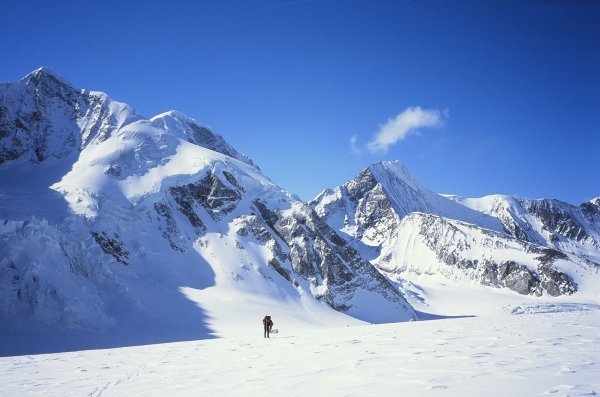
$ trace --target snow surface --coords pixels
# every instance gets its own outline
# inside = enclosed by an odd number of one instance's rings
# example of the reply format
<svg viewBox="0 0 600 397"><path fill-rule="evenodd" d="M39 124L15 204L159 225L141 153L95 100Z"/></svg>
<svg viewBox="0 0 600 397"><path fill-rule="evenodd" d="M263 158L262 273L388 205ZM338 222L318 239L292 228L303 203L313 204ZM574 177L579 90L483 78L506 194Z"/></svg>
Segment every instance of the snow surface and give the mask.
<svg viewBox="0 0 600 397"><path fill-rule="evenodd" d="M193 395L244 396L274 395L295 396L509 396L572 396L597 395L600 391L600 309L587 307L580 310L561 310L536 312L536 306L523 305L529 308L521 315L512 315L507 312L493 316L305 330L290 332L286 323L274 317L279 333L265 340L258 320L253 331L238 337L91 351L0 358L0 394L14 396L62 396L66 395L109 396L139 395L148 396L189 396Z"/></svg>

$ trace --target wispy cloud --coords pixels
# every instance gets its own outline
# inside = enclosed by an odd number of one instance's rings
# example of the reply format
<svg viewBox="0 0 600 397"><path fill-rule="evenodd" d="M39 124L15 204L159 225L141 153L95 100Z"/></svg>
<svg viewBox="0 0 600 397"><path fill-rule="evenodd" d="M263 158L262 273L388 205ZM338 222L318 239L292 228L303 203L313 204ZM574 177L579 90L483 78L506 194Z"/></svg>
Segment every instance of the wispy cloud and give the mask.
<svg viewBox="0 0 600 397"><path fill-rule="evenodd" d="M437 109L424 109L418 107L409 107L404 110L394 117L387 120L385 124L381 125L378 131L374 135L367 145L367 149L372 153L387 152L390 147L410 134L416 133L419 128L432 127L441 127L444 119L447 115L448 111L441 111Z"/></svg>
<svg viewBox="0 0 600 397"><path fill-rule="evenodd" d="M353 154L358 156L359 155L362 153L362 149L359 147L358 142L358 138L356 134L355 134L351 136L350 141L350 147Z"/></svg>

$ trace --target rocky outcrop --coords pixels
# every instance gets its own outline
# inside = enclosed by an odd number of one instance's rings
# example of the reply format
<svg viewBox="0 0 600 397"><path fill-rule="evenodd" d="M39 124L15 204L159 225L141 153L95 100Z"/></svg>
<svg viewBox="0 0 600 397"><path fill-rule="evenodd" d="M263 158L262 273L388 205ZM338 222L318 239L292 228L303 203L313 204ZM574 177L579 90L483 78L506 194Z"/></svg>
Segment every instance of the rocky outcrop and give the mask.
<svg viewBox="0 0 600 397"><path fill-rule="evenodd" d="M175 220L170 206L164 202L156 202L153 206L157 216L156 219L159 224L157 228L161 231L161 235L169 242L170 247L174 250L182 252L186 251L186 245L181 236L181 233ZM188 218L193 226L201 230L205 230L205 228L201 221L200 221L190 207L186 207L188 210L181 210ZM148 214L148 216L152 221L152 215Z"/></svg>
<svg viewBox="0 0 600 397"><path fill-rule="evenodd" d="M577 208L556 200L520 200L522 205L526 212L539 220L542 224L543 229L547 231L571 240L580 241L589 237L585 227L580 221Z"/></svg>
<svg viewBox="0 0 600 397"><path fill-rule="evenodd" d="M255 241L264 246L272 253L272 257L267 261L268 265L272 268L287 281L297 286L293 270L285 265L290 263L289 254L284 250L280 241L263 219L259 216L255 215L246 215L238 218L235 223L237 235L248 238L253 238ZM243 245L238 245L238 249L244 249Z"/></svg>
<svg viewBox="0 0 600 397"><path fill-rule="evenodd" d="M233 176L229 173L224 174L224 179L233 184L236 189L227 186L218 176L211 172L205 177L197 183L191 183L184 186L179 186L171 187L169 190L175 201L179 204L182 211L188 218L194 227L202 228L203 224L193 210L194 205L201 205L216 222L234 210L238 201L240 200L243 189L238 185Z"/></svg>
<svg viewBox="0 0 600 397"><path fill-rule="evenodd" d="M541 289L547 292L550 296L570 295L576 292L578 288L576 283L571 280L569 276L557 270L550 266L542 264L543 265L538 266L538 270L540 279L540 285Z"/></svg>
<svg viewBox="0 0 600 397"><path fill-rule="evenodd" d="M129 257L129 252L124 249L123 244L118 234L114 233L113 237L111 237L105 232L96 232L94 231L90 233L94 239L105 253L110 255L116 259L119 262L125 265L129 264L128 263Z"/></svg>
<svg viewBox="0 0 600 397"><path fill-rule="evenodd" d="M587 220L591 223L600 220L600 197L599 197L582 204L580 205L582 212Z"/></svg>
<svg viewBox="0 0 600 397"><path fill-rule="evenodd" d="M289 248L289 255L287 259L292 265L292 269L295 274L309 281L317 293L316 297L325 301L337 310L344 311L351 309L353 296L360 290L383 297L389 302L399 306L408 313L408 319L417 317L403 297L370 263L366 261L332 229L305 204L295 203L292 210L281 213L269 210L264 202L256 199L255 204L265 223L270 226Z"/></svg>
<svg viewBox="0 0 600 397"><path fill-rule="evenodd" d="M505 287L523 295L541 295L539 278L525 266L514 261L506 261L498 263L491 261L483 261L481 268L481 284L497 287Z"/></svg>

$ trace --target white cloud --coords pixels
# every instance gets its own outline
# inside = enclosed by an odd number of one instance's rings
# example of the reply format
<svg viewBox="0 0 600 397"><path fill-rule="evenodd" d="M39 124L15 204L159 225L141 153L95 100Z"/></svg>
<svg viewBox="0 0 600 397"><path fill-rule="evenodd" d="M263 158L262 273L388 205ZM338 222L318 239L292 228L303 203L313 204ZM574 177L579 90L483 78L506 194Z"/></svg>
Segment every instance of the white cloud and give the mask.
<svg viewBox="0 0 600 397"><path fill-rule="evenodd" d="M358 144L358 138L356 134L355 134L351 136L350 140L350 144L351 150L354 155L360 155L362 151Z"/></svg>
<svg viewBox="0 0 600 397"><path fill-rule="evenodd" d="M367 145L367 149L372 153L387 152L390 146L405 138L409 134L417 132L418 128L429 127L441 127L443 117L447 116L447 111L442 111L435 109L424 109L418 107L409 107L394 117L389 119L385 124L381 126Z"/></svg>

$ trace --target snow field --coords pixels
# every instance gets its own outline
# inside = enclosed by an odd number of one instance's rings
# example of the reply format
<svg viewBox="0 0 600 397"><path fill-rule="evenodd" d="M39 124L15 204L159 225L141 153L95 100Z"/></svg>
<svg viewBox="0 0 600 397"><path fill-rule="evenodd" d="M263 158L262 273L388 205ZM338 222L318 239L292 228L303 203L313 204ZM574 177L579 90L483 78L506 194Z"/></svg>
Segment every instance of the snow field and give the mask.
<svg viewBox="0 0 600 397"><path fill-rule="evenodd" d="M282 395L291 396L319 395L334 396L524 396L548 395L559 396L595 395L600 389L600 310L560 311L555 312L454 319L309 330L287 334L285 324L277 324L280 332L269 340L262 337L261 325L257 324L255 334L238 337L91 351L0 358L0 394L26 396L121 396L125 395L156 396L168 394L172 396L205 395L234 396Z"/></svg>

